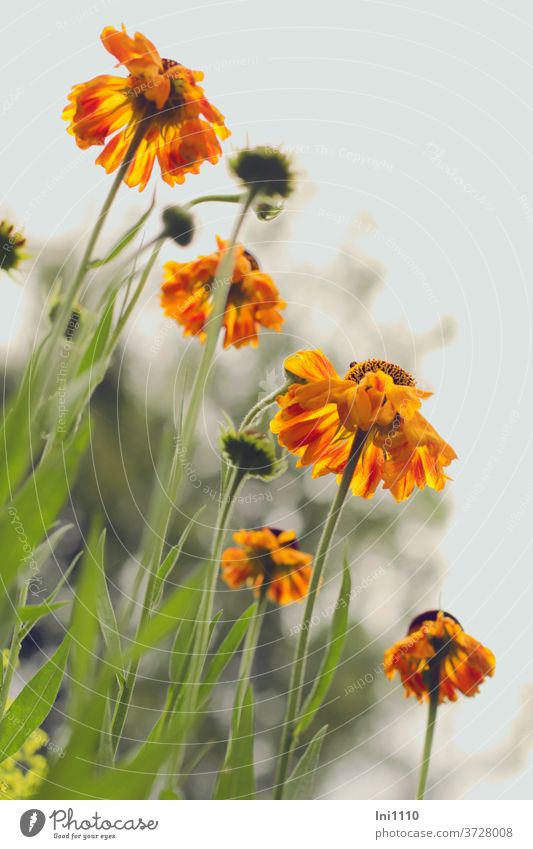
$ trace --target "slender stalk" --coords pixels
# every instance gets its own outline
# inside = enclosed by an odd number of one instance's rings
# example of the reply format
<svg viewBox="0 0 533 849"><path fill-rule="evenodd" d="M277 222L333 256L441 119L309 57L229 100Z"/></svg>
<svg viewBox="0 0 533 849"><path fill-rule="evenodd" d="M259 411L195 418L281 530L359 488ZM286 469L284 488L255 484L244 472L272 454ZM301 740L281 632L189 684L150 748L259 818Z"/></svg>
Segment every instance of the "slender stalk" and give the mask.
<svg viewBox="0 0 533 849"><path fill-rule="evenodd" d="M10 646L5 674L2 679L2 684L0 692L0 722L3 717L5 712L15 668L18 662L22 638L24 631L23 624L19 617L14 626L12 640ZM24 581L21 588L18 599L17 610L26 604L28 588L27 581Z"/></svg>
<svg viewBox="0 0 533 849"><path fill-rule="evenodd" d="M243 200L243 194L212 194L210 195L200 196L186 203L184 207L189 208L198 205L202 203L215 202L238 203Z"/></svg>
<svg viewBox="0 0 533 849"><path fill-rule="evenodd" d="M108 347L109 352L113 351L118 341L120 335L139 299L145 286L151 272L158 258L162 245L162 241L158 241L140 276L139 282L131 298L127 304L122 310L112 334Z"/></svg>
<svg viewBox="0 0 533 849"><path fill-rule="evenodd" d="M267 596L268 584L263 584L260 589L260 595L257 607L247 633L241 656L238 680L234 703L235 707L240 708L249 683L250 675L257 647L262 625L268 602Z"/></svg>
<svg viewBox="0 0 533 849"><path fill-rule="evenodd" d="M430 684L429 701L427 723L418 784L416 796L416 800L424 800L429 768L439 700L440 663L436 662L430 670Z"/></svg>
<svg viewBox="0 0 533 849"><path fill-rule="evenodd" d="M256 418L269 406L274 403L278 396L285 393L291 384L291 381L287 380L282 386L277 388L257 402L248 412L243 419L239 428L241 431L252 425Z"/></svg>
<svg viewBox="0 0 533 849"><path fill-rule="evenodd" d="M326 563L330 545L359 458L363 449L368 433L359 429L355 434L350 451L349 458L343 473L338 489L327 516L314 560L312 576L298 639L292 671L276 776L275 798L282 798L283 786L287 776L293 743L293 735L299 707L301 703L304 683L307 651L310 627L319 583Z"/></svg>
<svg viewBox="0 0 533 849"><path fill-rule="evenodd" d="M222 328L227 297L233 273L233 262L234 250L243 222L255 196L254 192L250 189L245 199L231 235L229 245L222 258L213 285L213 307L207 330L207 337L203 348L201 360L196 374L183 425L182 440L182 450L186 455L191 445L203 392L205 391L206 382L212 363L221 328Z"/></svg>
<svg viewBox="0 0 533 849"><path fill-rule="evenodd" d="M49 355L54 356L56 346L63 333L88 270L94 248L105 224L108 215L125 175L146 130L145 122L141 120L138 124L123 160L118 169L108 194L91 232L83 255L77 270L62 300L50 334L45 344L40 364L44 371L42 392L39 397L44 398L49 390L51 382L54 378L53 369L50 369Z"/></svg>
<svg viewBox="0 0 533 849"><path fill-rule="evenodd" d="M202 394L212 362L223 321L227 296L233 273L233 259L234 247L247 212L254 198L252 189L246 197L230 238L229 246L222 258L213 286L213 310L199 367L196 374L180 437L179 456L177 454L169 476L168 491L169 505L161 535L161 549L168 532L172 510L181 478L180 457L186 456L191 444L197 420ZM200 622L198 642L200 647L193 660L202 664L207 645L212 608L212 599L215 588L226 520L236 491L242 482L242 476L234 475L234 491L228 491L221 505L214 542L211 561L213 565L206 589L203 594L198 616ZM135 686L139 663L135 661L129 669L116 706L112 727L112 743L115 754L118 748ZM157 557L152 559L143 607L137 630L138 635L150 613L154 578L158 563ZM148 265L155 261L159 249L157 246ZM201 673L202 665L195 672ZM196 681L200 678L192 677L191 681Z"/></svg>
<svg viewBox="0 0 533 849"><path fill-rule="evenodd" d="M223 548L226 529L234 502L235 497L246 477L244 470L234 469L232 473L220 505L209 563L210 568L202 594L197 615L198 627L191 653L191 662L181 712L183 717L182 732L182 739L192 723L198 720L199 716L196 712L199 687L209 643L210 625L212 618L213 602ZM184 747L180 746L172 759L168 775L169 787L173 778L179 771L185 754Z"/></svg>

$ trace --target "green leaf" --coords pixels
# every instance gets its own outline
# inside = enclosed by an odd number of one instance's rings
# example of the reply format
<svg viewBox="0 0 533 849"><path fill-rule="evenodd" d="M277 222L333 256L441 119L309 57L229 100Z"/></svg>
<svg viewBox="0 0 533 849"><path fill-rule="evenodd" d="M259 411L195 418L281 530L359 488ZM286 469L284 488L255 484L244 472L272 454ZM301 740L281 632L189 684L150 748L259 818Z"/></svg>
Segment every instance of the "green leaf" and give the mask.
<svg viewBox="0 0 533 849"><path fill-rule="evenodd" d="M143 226L154 208L155 200L155 191L149 207L142 215L132 227L128 229L124 235L119 239L104 259L95 259L89 263L89 268L98 268L108 263L118 256L131 241L132 241Z"/></svg>
<svg viewBox="0 0 533 849"><path fill-rule="evenodd" d="M323 702L330 687L341 657L347 633L349 614L349 606L351 591L351 579L349 565L345 557L343 568L343 576L341 588L334 612L328 646L317 677L303 707L298 721L295 728L295 737L299 735L309 726Z"/></svg>
<svg viewBox="0 0 533 849"><path fill-rule="evenodd" d="M190 618L188 619L183 619L177 630L169 660L169 676L172 683L179 685L183 682L185 675L185 669L190 656L194 635L195 629L197 625L196 619Z"/></svg>
<svg viewBox="0 0 533 849"><path fill-rule="evenodd" d="M0 570L4 584L8 586L20 570L25 568L33 572L35 568L33 553L57 518L66 500L76 476L79 463L87 445L89 434L89 424L87 420L67 443L55 444L43 457L34 473L24 484L8 507L4 508L0 514L0 538L2 542L2 556Z"/></svg>
<svg viewBox="0 0 533 849"><path fill-rule="evenodd" d="M51 604L46 603L31 605L27 605L18 608L17 615L23 626L26 634L40 619L66 606L70 602L64 601Z"/></svg>
<svg viewBox="0 0 533 849"><path fill-rule="evenodd" d="M113 325L113 316L114 306L117 295L117 291L112 291L104 308L96 328L93 328L82 356L78 368L78 375L88 370L94 369L94 364L103 358L106 350L107 344Z"/></svg>
<svg viewBox="0 0 533 849"><path fill-rule="evenodd" d="M313 798L313 790L315 774L319 764L320 753L324 738L328 729L328 725L324 725L312 739L304 753L284 786L283 799L290 800L309 800Z"/></svg>
<svg viewBox="0 0 533 849"><path fill-rule="evenodd" d="M245 610L233 624L217 650L206 671L204 679L199 688L198 701L200 708L204 706L209 697L214 686L234 656L247 632L256 610L258 604L254 603Z"/></svg>
<svg viewBox="0 0 533 849"><path fill-rule="evenodd" d="M14 392L7 400L0 433L0 440L2 459L0 466L0 504L4 504L11 494L16 491L30 465L32 457L40 450L41 443L39 435L40 429L39 417L35 415L29 415L30 403L34 389L32 377L32 366L35 370L35 362L38 357L38 353L26 367L18 391Z"/></svg>
<svg viewBox="0 0 533 849"><path fill-rule="evenodd" d="M61 644L52 657L41 668L25 686L13 702L0 723L0 762L16 753L34 730L40 726L52 708L61 684L69 651L69 638L67 637Z"/></svg>
<svg viewBox="0 0 533 849"><path fill-rule="evenodd" d="M87 705L93 690L92 680L96 677L98 662L98 645L100 630L99 617L95 608L100 582L98 570L95 566L95 554L98 544L98 529L93 525L89 532L85 551L77 583L72 613L70 631L72 638L70 673L70 714L75 721L82 722L87 713Z"/></svg>
<svg viewBox="0 0 533 849"><path fill-rule="evenodd" d="M122 656L122 649L119 630L113 606L111 600L105 574L105 548L106 532L105 527L100 534L96 548L93 553L94 559L94 566L98 575L98 584L96 606L102 633L106 646L119 663L121 673L125 672Z"/></svg>
<svg viewBox="0 0 533 849"><path fill-rule="evenodd" d="M254 753L254 720L253 693L252 688L248 686L241 705L235 705L233 712L232 730L224 765L219 773L214 795L214 799L253 799L255 794Z"/></svg>
<svg viewBox="0 0 533 849"><path fill-rule="evenodd" d="M201 513L205 509L203 505L195 512L182 533L176 545L172 547L164 559L157 572L154 582L152 605L156 608L160 602L165 581L177 562L192 529Z"/></svg>
<svg viewBox="0 0 533 849"><path fill-rule="evenodd" d="M174 631L179 623L186 618L191 605L196 609L199 602L201 589L206 576L206 568L204 567L197 572L186 584L176 589L165 601L159 610L154 613L141 630L136 640L132 641L132 646L124 653L130 661L138 659L148 651L154 648L169 634Z"/></svg>

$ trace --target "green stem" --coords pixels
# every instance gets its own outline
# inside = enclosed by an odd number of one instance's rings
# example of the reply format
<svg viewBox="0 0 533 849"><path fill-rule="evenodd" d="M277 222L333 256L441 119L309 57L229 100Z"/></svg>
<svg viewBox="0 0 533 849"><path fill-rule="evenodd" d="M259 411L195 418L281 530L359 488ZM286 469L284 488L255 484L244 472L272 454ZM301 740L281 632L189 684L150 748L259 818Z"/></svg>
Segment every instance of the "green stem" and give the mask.
<svg viewBox="0 0 533 849"><path fill-rule="evenodd" d="M160 240L156 245L140 277L139 282L132 297L127 304L122 310L112 334L108 347L108 353L111 353L115 347L122 331L138 301L143 291L150 274L158 258L163 243Z"/></svg>
<svg viewBox="0 0 533 849"><path fill-rule="evenodd" d="M238 682L234 702L235 707L240 710L249 682L252 665L254 660L263 621L264 615L266 611L268 600L267 596L268 584L263 584L260 589L260 597L252 620L248 629L241 656L241 661L239 671Z"/></svg>
<svg viewBox="0 0 533 849"><path fill-rule="evenodd" d="M238 203L243 200L243 194L212 194L198 197L186 203L184 207L189 208L198 205L202 203L215 202Z"/></svg>
<svg viewBox="0 0 533 849"><path fill-rule="evenodd" d="M196 373L183 425L182 438L182 451L186 455L192 443L192 439L196 426L199 409L208 376L212 363L218 339L222 328L227 298L233 274L234 256L234 250L243 222L255 196L254 192L250 191L244 201L239 215L237 219L227 248L223 255L213 283L213 307L207 330L207 334L199 366Z"/></svg>
<svg viewBox="0 0 533 849"><path fill-rule="evenodd" d="M213 604L227 524L229 520L235 497L246 477L246 472L234 468L227 486L219 509L209 563L210 568L202 594L197 614L198 627L191 653L191 662L181 712L183 716L182 739L184 738L190 726L200 718L196 713L199 688L209 643L210 627L212 616ZM168 775L169 787L173 778L179 771L185 754L184 747L180 746L173 757Z"/></svg>
<svg viewBox="0 0 533 849"><path fill-rule="evenodd" d="M416 796L416 800L424 800L429 768L439 700L440 672L440 663L435 663L432 669L430 668L429 702L427 723L424 744L421 762L419 778Z"/></svg>
<svg viewBox="0 0 533 849"><path fill-rule="evenodd" d="M17 665L20 651L22 637L24 630L22 621L18 618L14 627L12 639L9 651L6 672L3 676L0 694L0 722L5 712L14 672ZM28 589L27 581L24 581L19 595L16 614L19 618L18 610L26 604Z"/></svg>
<svg viewBox="0 0 533 849"><path fill-rule="evenodd" d="M359 458L363 449L368 433L359 429L354 436L348 460L335 497L331 505L322 533L314 560L312 576L299 634L292 671L276 776L275 798L281 799L289 765L298 710L301 703L304 684L307 651L310 627L319 584L326 563L330 545Z"/></svg>
<svg viewBox="0 0 533 849"><path fill-rule="evenodd" d="M244 430L251 425L252 425L256 418L269 406L274 403L278 396L285 393L291 384L289 380L282 386L277 388L257 402L248 412L243 419L238 430Z"/></svg>
<svg viewBox="0 0 533 849"><path fill-rule="evenodd" d="M77 270L62 300L50 334L45 344L41 365L44 371L43 387L40 397L45 398L50 388L50 383L55 379L54 370L50 368L49 356L54 357L57 344L64 331L89 267L94 248L103 228L112 205L131 162L146 130L144 121L140 120L131 141L123 160L117 171L116 175L89 237L85 250Z"/></svg>

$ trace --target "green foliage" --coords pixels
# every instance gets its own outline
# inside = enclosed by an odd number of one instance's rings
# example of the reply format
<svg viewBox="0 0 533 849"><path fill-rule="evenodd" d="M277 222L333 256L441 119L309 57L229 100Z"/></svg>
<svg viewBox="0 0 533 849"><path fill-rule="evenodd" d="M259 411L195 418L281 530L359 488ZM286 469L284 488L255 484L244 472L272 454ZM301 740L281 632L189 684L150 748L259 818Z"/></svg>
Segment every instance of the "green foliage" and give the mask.
<svg viewBox="0 0 533 849"><path fill-rule="evenodd" d="M54 654L41 668L23 688L11 705L0 723L0 762L17 752L32 732L39 727L49 713L53 706L62 681L69 651L70 643L69 637L66 637Z"/></svg>
<svg viewBox="0 0 533 849"><path fill-rule="evenodd" d="M241 705L235 705L233 712L231 735L224 764L219 773L214 793L214 799L253 799L255 795L254 750L254 703L252 690L249 686L246 691Z"/></svg>
<svg viewBox="0 0 533 849"><path fill-rule="evenodd" d="M155 191L150 206L140 217L115 244L108 254L104 258L92 260L89 264L89 268L99 268L107 264L117 257L133 240L143 227L150 215L155 205Z"/></svg>
<svg viewBox="0 0 533 849"><path fill-rule="evenodd" d="M322 727L312 739L306 749L284 786L283 795L283 799L302 800L308 800L313 798L313 789L316 771L318 767L321 749L326 734L328 729L327 725Z"/></svg>
<svg viewBox="0 0 533 849"><path fill-rule="evenodd" d="M343 577L339 595L333 616L329 641L320 670L308 695L297 722L294 735L296 738L309 726L324 700L327 694L341 658L347 632L349 617L349 607L351 592L351 579L348 560L345 556L343 567Z"/></svg>

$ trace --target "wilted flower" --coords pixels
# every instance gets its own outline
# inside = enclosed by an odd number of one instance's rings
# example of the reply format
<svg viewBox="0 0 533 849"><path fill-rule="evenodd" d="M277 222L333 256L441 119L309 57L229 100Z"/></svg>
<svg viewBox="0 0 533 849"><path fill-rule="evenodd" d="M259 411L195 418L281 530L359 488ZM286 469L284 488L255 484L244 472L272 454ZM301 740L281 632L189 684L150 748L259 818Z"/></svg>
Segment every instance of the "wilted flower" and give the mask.
<svg viewBox="0 0 533 849"><path fill-rule="evenodd" d="M374 359L352 363L344 378L339 376L330 362L320 350L299 351L285 360L285 371L295 381L287 393L276 399L280 409L270 424L272 431L277 434L280 444L299 457L298 466L313 465L313 477L332 473L340 475L346 467L355 433L368 433L351 482L353 495L371 498L380 482L398 502L410 496L415 485L422 489L427 486L440 491L448 478L443 470L457 455L419 412L421 401L432 394L416 388L414 379L402 368L386 361Z"/></svg>
<svg viewBox="0 0 533 849"><path fill-rule="evenodd" d="M278 290L271 277L261 271L257 259L240 244L234 248L234 269L228 293L223 323L225 329L224 348L233 345L237 348L247 345L258 346L258 331L261 326L277 331L281 329L283 318L279 311L287 305L280 299ZM165 264L161 296L161 303L164 313L185 328L185 335L199 336L201 340L205 339L205 328L212 310L213 285L223 252L227 249L228 243L217 237L218 252L185 263L170 261Z"/></svg>
<svg viewBox="0 0 533 849"><path fill-rule="evenodd" d="M447 612L432 610L417 616L412 622L405 638L397 642L385 652L384 667L386 675L390 678L399 673L407 696L414 694L419 701L427 700L435 684L431 680L438 680L438 701L456 701L458 691L469 697L475 695L484 679L493 675L495 668L495 658L492 652L472 637L465 633L457 619Z"/></svg>
<svg viewBox="0 0 533 849"><path fill-rule="evenodd" d="M291 530L282 531L276 528L265 527L257 530L240 530L234 533L233 537L238 547L227 548L222 555L222 579L233 589L245 586L252 587L257 594L262 586L270 599L278 604L285 604L295 601L300 601L307 594L312 572L312 556L299 550L295 532Z"/></svg>
<svg viewBox="0 0 533 849"><path fill-rule="evenodd" d="M126 184L144 189L150 177L156 156L160 167L163 180L170 185L184 182L187 173L198 173L204 161L217 162L221 153L219 139L225 139L229 134L222 114L206 98L198 82L203 79L203 73L191 70L173 60L161 58L154 44L139 32L131 39L123 27L121 32L110 26L102 30L101 39L105 47L129 72L129 76L100 75L87 82L74 86L69 96L70 104L63 110L63 118L70 122L68 131L75 136L78 146L83 149L96 145L106 145L96 161L109 173L117 169L124 160L133 137L139 126L145 130L124 177Z"/></svg>

